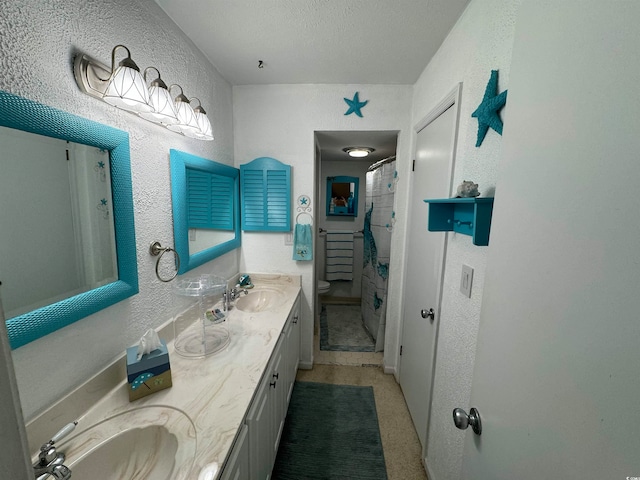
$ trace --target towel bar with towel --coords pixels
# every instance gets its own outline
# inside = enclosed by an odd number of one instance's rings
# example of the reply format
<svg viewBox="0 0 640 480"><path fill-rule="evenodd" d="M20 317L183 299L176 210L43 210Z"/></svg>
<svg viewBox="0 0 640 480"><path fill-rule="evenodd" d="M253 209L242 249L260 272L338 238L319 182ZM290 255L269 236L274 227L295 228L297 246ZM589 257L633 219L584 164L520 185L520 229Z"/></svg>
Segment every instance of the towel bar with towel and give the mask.
<svg viewBox="0 0 640 480"><path fill-rule="evenodd" d="M341 280L349 281L353 280L353 247L354 231L326 231L326 250L325 260L326 266L326 281Z"/></svg>

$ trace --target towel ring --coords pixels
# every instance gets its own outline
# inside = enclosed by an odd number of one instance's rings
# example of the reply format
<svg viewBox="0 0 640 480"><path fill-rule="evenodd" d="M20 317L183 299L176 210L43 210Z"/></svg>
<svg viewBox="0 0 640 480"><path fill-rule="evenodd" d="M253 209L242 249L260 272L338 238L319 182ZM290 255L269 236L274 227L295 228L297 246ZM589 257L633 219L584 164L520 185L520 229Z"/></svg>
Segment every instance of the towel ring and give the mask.
<svg viewBox="0 0 640 480"><path fill-rule="evenodd" d="M163 282L169 282L174 279L177 275L180 268L180 259L179 255L177 251L170 247L162 247L160 243L156 241L150 245L149 251L152 256L158 256L155 269L156 275L159 280ZM160 275L158 270L160 261L162 257L167 251L173 251L174 253L177 265L176 266L176 271L174 275L167 279L163 279Z"/></svg>
<svg viewBox="0 0 640 480"><path fill-rule="evenodd" d="M305 215L309 217L309 222L305 224L309 224L309 225L313 223L313 218L311 214L307 212L300 212L296 217L296 224L300 224L299 220L302 215Z"/></svg>

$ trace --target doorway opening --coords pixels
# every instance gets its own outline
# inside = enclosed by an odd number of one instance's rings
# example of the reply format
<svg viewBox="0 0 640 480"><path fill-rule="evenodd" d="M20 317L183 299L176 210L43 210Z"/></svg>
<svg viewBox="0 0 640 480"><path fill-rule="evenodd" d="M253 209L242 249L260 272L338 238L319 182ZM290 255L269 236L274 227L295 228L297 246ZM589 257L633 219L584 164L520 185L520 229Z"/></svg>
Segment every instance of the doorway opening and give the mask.
<svg viewBox="0 0 640 480"><path fill-rule="evenodd" d="M314 358L317 363L335 363L337 357L347 364L382 364L387 301L386 297L391 238L394 220L393 204L395 184L395 159L398 131L316 131L316 191L315 274L314 329L315 339ZM367 157L350 157L346 151L351 147L365 147L371 151ZM333 195L333 184L342 182L349 186L349 195ZM350 351L358 354L352 363L348 361Z"/></svg>

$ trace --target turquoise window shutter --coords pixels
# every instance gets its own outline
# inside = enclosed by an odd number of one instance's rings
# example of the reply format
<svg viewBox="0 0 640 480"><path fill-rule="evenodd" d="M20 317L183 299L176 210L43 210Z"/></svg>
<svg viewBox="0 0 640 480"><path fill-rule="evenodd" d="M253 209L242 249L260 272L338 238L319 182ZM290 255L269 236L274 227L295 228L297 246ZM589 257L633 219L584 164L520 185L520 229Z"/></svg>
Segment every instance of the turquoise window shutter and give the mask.
<svg viewBox="0 0 640 480"><path fill-rule="evenodd" d="M267 157L262 157L240 166L242 206L242 229L246 231L291 231L291 167L282 163L275 159Z"/></svg>
<svg viewBox="0 0 640 480"><path fill-rule="evenodd" d="M197 228L227 230L234 230L233 219L234 179L193 169L186 168L187 192L187 206L188 228Z"/></svg>

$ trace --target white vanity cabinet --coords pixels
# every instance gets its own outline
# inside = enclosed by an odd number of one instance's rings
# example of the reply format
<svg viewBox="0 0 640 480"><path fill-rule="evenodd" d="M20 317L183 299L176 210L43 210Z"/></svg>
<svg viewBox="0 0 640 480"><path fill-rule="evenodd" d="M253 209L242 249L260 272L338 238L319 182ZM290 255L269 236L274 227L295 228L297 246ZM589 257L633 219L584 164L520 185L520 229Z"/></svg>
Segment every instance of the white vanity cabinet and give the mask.
<svg viewBox="0 0 640 480"><path fill-rule="evenodd" d="M286 357L286 401L287 407L290 400L299 364L300 352L300 299L298 298L293 307L284 329L285 341L287 346ZM286 408L285 413L286 416Z"/></svg>
<svg viewBox="0 0 640 480"><path fill-rule="evenodd" d="M246 424L248 428L249 476L250 480L269 480L271 474L283 429L288 406L299 361L300 344L299 303L299 297L292 308L252 402L246 417ZM235 452L235 447L223 475L224 480L228 468L233 468L231 461Z"/></svg>
<svg viewBox="0 0 640 480"><path fill-rule="evenodd" d="M235 443L231 454L224 470L219 480L246 480L250 478L249 455L248 425L243 425Z"/></svg>

